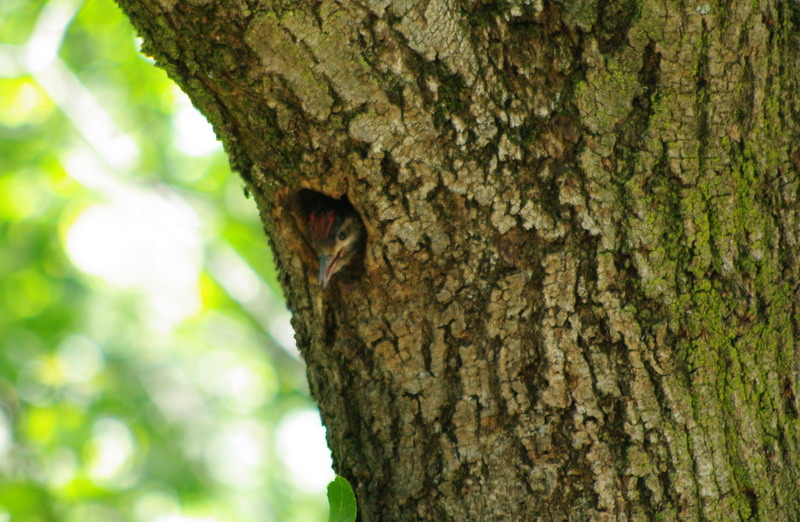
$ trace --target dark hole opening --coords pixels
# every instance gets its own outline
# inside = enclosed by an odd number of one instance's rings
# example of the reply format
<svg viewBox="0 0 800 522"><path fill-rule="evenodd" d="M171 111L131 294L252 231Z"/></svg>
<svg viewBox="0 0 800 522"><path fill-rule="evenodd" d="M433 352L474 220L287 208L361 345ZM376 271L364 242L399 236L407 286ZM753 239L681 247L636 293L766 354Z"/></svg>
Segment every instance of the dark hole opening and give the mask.
<svg viewBox="0 0 800 522"><path fill-rule="evenodd" d="M351 212L358 214L350 203L346 195L341 198L337 199L323 193L308 189L303 189L298 192L298 199L304 218L308 218L313 212L317 212L323 209L334 209L344 212Z"/></svg>

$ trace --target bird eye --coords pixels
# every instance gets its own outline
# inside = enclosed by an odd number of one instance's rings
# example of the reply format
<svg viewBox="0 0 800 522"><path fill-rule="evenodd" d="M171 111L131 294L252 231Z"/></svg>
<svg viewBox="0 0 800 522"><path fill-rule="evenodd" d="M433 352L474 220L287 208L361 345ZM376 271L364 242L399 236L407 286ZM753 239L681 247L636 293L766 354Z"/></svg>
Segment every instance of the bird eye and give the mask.
<svg viewBox="0 0 800 522"><path fill-rule="evenodd" d="M344 231L340 231L337 237L339 241L343 241L346 237L346 235Z"/></svg>

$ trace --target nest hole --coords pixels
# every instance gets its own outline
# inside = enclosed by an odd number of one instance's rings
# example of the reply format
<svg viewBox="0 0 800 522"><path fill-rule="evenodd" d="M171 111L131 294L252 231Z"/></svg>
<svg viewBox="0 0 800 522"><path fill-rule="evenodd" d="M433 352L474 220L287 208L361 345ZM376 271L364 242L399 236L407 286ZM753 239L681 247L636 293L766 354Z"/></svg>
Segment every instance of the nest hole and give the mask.
<svg viewBox="0 0 800 522"><path fill-rule="evenodd" d="M330 221L326 223L325 233L336 227L345 217L356 220L361 231L360 238L355 246L356 252L352 260L335 278L350 285L360 279L364 271L364 256L367 238L366 228L360 214L350 202L345 194L339 199L311 189L301 189L296 193L293 204L294 215L298 217L302 232L307 244L315 255L313 260L309 263L310 270L315 271L319 269L319 263L318 259L320 244L320 215L330 216ZM329 246L332 239L327 241Z"/></svg>

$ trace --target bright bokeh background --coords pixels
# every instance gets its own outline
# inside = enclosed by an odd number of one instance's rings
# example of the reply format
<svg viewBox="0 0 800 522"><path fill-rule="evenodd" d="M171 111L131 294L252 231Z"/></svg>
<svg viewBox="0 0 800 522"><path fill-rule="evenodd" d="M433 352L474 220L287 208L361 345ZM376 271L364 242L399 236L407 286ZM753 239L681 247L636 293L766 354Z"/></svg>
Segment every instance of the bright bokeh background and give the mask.
<svg viewBox="0 0 800 522"><path fill-rule="evenodd" d="M319 416L305 389L304 369L298 357L287 312L275 280L274 267L252 200L245 198L240 180L231 171L211 128L185 97L150 60L140 55L133 30L112 0L1 0L0 5L0 521L145 522L320 520L326 518L325 485L333 476Z"/></svg>

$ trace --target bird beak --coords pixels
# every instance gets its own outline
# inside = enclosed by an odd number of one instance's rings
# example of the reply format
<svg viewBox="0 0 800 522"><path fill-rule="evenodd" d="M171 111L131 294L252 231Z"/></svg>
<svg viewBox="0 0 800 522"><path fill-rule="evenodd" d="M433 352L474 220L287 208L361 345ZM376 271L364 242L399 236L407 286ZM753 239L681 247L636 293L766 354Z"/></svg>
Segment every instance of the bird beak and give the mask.
<svg viewBox="0 0 800 522"><path fill-rule="evenodd" d="M328 273L328 269L330 265L330 257L327 255L320 255L319 260L319 273L318 278L319 282L324 289L327 285L330 276Z"/></svg>
<svg viewBox="0 0 800 522"><path fill-rule="evenodd" d="M319 266L320 264L318 279L319 277L319 282L323 288L326 288L329 281L334 272L335 267L339 256L337 255L333 257L326 255L321 255L319 259Z"/></svg>

